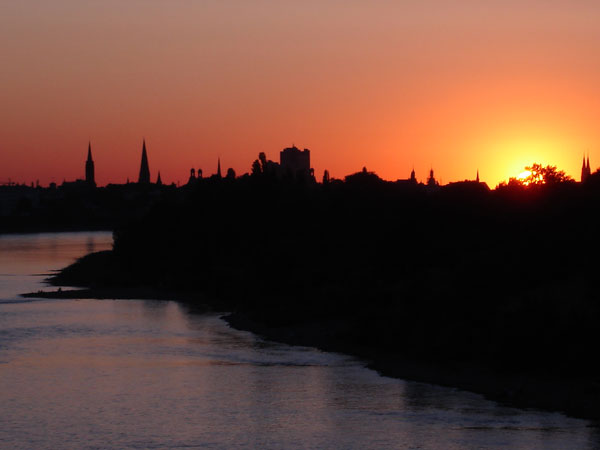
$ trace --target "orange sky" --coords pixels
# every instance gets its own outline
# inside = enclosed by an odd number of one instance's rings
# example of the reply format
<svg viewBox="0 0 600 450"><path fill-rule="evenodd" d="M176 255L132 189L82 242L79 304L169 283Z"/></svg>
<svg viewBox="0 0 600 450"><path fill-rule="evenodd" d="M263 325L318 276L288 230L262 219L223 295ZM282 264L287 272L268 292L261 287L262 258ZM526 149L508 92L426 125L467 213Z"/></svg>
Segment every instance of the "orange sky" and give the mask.
<svg viewBox="0 0 600 450"><path fill-rule="evenodd" d="M583 151L590 151L593 170L600 165L600 5L597 0L449 0L391 1L319 0L105 0L1 1L0 7L0 181L39 182L44 184L83 177L87 143L91 139L99 184L137 179L142 137L147 141L152 179L160 169L164 181L186 181L191 166L213 173L220 155L223 167L232 167L239 173L247 172L260 150L276 161L281 148L293 144L311 149L312 161L319 179L326 168L337 178L366 167L387 179L407 178L414 164L418 179L424 179L431 164L443 183L475 177L476 169L492 187L533 162L556 165L578 179Z"/></svg>

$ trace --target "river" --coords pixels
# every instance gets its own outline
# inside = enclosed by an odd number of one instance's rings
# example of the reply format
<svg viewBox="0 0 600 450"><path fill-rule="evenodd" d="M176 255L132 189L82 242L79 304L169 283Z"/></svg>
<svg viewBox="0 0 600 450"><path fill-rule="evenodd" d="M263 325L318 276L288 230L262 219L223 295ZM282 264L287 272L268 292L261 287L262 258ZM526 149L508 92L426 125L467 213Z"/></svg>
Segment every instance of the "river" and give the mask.
<svg viewBox="0 0 600 450"><path fill-rule="evenodd" d="M590 422L552 413L506 407L464 391L383 377L363 366L361 362L347 356L264 341L253 334L232 329L216 314L195 314L176 302L133 300L32 300L22 298L17 294L44 289L44 277L86 253L111 248L111 233L85 232L0 236L0 447L15 449L87 449L110 448L143 449L166 448L352 449L356 448L467 449L490 448L531 449L600 448L600 433Z"/></svg>

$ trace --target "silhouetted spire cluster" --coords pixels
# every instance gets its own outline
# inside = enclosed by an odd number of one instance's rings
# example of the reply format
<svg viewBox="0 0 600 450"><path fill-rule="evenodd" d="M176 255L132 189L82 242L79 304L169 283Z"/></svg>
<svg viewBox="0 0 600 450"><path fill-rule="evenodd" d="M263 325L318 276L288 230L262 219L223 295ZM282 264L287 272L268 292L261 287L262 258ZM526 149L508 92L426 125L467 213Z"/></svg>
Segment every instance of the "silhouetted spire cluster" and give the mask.
<svg viewBox="0 0 600 450"><path fill-rule="evenodd" d="M264 152L260 153L258 159L253 162L251 169L251 175L256 176L264 175L276 179L291 179L304 182L315 183L314 169L310 167L310 149L301 150L293 146L280 151L280 163L268 160ZM85 181L80 179L73 182L62 182L64 184L95 187L95 168L91 150L91 142L89 142L85 169ZM419 183L416 177L416 173L413 166L408 179L398 179L396 183L408 185L422 185L435 190L443 184L435 178L433 168L430 169L427 179L423 182ZM145 185L151 184L151 180L146 143L144 138L138 180L138 184ZM210 176L211 179L225 179L230 180L236 178L236 172L231 168L227 169L225 177L223 177L220 156L217 160L216 173ZM590 156L584 154L582 162L581 181L585 182L591 175ZM191 184L202 178L202 169L191 168L187 184ZM479 171L477 168L475 180L466 180L447 184L468 183L481 183ZM327 169L323 177L323 184L338 181L331 178ZM156 180L156 185L163 185L159 171ZM376 175L373 171L368 173L364 167L361 175ZM127 178L127 184L131 183Z"/></svg>
<svg viewBox="0 0 600 450"><path fill-rule="evenodd" d="M141 161L138 180L138 184L151 184L150 176L150 172L146 144L144 138L142 149ZM87 185L94 187L96 186L95 177L95 168L91 150L91 142L88 142L88 148L87 159L85 165L85 181ZM160 173L159 171L156 182L157 185L162 185L162 181ZM81 183L80 179L75 183ZM129 177L127 180L127 184L129 184Z"/></svg>
<svg viewBox="0 0 600 450"><path fill-rule="evenodd" d="M203 178L203 170L200 168L196 169L191 167L190 172L190 176L188 180L187 184L190 185ZM222 179L222 171L221 169L220 156L217 161L217 169L216 173L209 178L216 179ZM235 178L235 173L231 167L227 171L227 178L231 178L233 173L233 178Z"/></svg>
<svg viewBox="0 0 600 450"><path fill-rule="evenodd" d="M591 171L589 159L589 155L588 153L587 160L585 155L583 156L583 160L581 174L581 182L585 182L591 174Z"/></svg>

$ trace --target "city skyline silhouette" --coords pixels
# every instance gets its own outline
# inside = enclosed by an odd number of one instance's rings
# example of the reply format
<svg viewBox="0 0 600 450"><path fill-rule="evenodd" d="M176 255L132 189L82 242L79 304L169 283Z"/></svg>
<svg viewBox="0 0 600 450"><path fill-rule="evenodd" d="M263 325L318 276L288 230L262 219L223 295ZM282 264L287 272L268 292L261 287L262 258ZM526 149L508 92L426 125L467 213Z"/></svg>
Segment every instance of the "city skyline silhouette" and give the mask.
<svg viewBox="0 0 600 450"><path fill-rule="evenodd" d="M306 157L307 170L316 181L314 171L310 162L309 149L304 149L303 153L295 146L284 148L280 153L280 165L294 167L305 163L301 161ZM151 183L152 176L150 171L145 137L142 141L141 159L137 182L143 184ZM407 180L432 186L443 184L441 179L434 178L434 166L430 164L427 174L421 178L417 177L414 164ZM83 179L87 184L95 187L95 163L92 157L92 145L90 140L88 143L87 158L85 162L85 170ZM579 181L585 181L593 171L590 164L590 152L584 152ZM529 174L525 166L523 171L513 174L505 179L500 181L499 185L505 184L512 179L523 179ZM31 185L41 186L38 177L35 182L18 182L9 177L6 181L0 183L0 185ZM220 155L217 160L216 176L221 177L221 159ZM163 183L159 168L154 178L159 185ZM326 167L323 172L323 179L331 177L329 171ZM476 169L476 176L472 180L480 181L479 169ZM192 167L190 179L195 178L196 169ZM176 181L170 183L178 186L182 184L178 176ZM239 175L246 175L252 172L252 165L249 170L243 172ZM467 178L463 180L452 180L447 182L452 183L470 180ZM198 178L205 171L198 167ZM390 181L401 181L406 179L398 177ZM235 176L236 171L232 168L227 169ZM106 184L121 184L117 181L111 181ZM71 182L81 180L67 180L63 177L63 183L67 181ZM54 180L48 185L59 185ZM125 183L131 182L129 176ZM533 162L528 165L539 164L537 162ZM286 152L291 153L286 159ZM362 166L365 171L366 166Z"/></svg>

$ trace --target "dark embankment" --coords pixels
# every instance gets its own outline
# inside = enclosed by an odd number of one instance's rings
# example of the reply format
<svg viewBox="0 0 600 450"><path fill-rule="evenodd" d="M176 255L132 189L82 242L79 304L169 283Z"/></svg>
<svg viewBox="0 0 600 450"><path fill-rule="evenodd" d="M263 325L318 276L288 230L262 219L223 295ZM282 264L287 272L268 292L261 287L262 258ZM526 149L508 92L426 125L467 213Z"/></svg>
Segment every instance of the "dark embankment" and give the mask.
<svg viewBox="0 0 600 450"><path fill-rule="evenodd" d="M86 257L57 276L53 283L107 289L140 287L191 293L187 301L211 302L216 309L236 311L230 319L235 326L250 328L272 338L349 352L374 361L376 367L387 373L467 388L519 404L562 410L580 417L600 418L600 377L595 367L600 314L597 283L600 190L596 174L584 185L565 183L535 188L510 187L493 191L478 183L457 184L433 191L417 185L386 183L367 173L349 177L348 181L309 186L271 179L265 175L231 180L203 180L174 198L158 203L146 216L116 231L114 251Z"/></svg>
<svg viewBox="0 0 600 450"><path fill-rule="evenodd" d="M174 186L143 185L132 183L95 188L79 183L66 183L59 187L51 188L20 186L0 186L0 234L17 233L112 230L116 227L128 222L131 218L143 216L158 199L173 195L176 190Z"/></svg>

